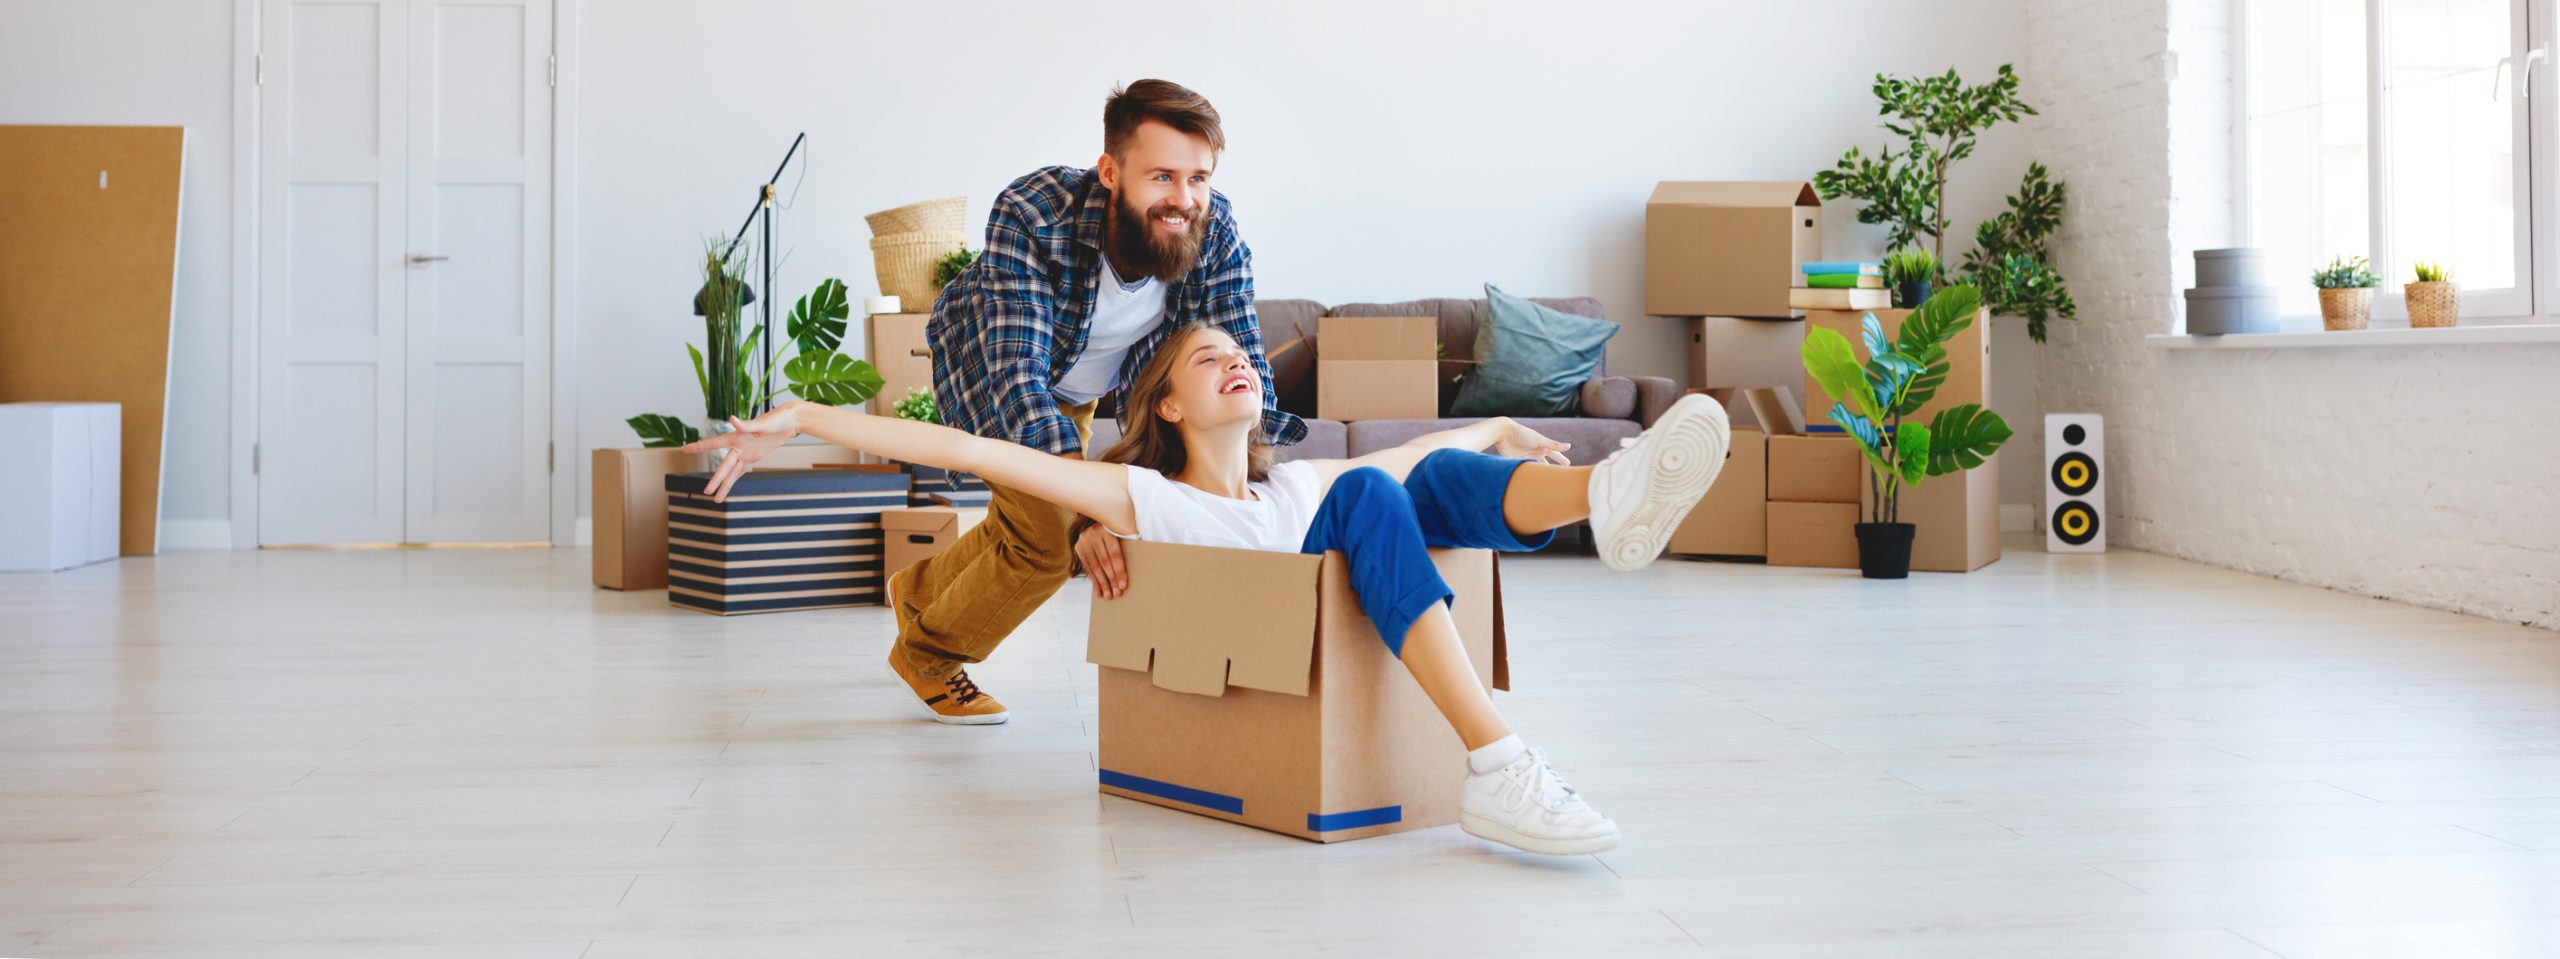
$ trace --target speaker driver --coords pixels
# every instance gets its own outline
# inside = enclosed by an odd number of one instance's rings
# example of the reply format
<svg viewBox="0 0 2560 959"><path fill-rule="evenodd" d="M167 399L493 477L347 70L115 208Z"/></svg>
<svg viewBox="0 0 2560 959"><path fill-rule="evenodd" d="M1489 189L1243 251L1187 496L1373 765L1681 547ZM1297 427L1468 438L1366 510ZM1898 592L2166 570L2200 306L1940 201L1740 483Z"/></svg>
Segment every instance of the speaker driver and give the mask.
<svg viewBox="0 0 2560 959"><path fill-rule="evenodd" d="M2099 515L2085 501L2067 501L2055 511L2051 519L2051 531L2066 544L2077 546L2089 543L2098 535L2100 523Z"/></svg>
<svg viewBox="0 0 2560 959"><path fill-rule="evenodd" d="M2094 459L2084 452L2073 450L2058 455L2053 461L2051 479L2055 487L2066 495L2076 497L2086 495L2098 485L2098 468Z"/></svg>

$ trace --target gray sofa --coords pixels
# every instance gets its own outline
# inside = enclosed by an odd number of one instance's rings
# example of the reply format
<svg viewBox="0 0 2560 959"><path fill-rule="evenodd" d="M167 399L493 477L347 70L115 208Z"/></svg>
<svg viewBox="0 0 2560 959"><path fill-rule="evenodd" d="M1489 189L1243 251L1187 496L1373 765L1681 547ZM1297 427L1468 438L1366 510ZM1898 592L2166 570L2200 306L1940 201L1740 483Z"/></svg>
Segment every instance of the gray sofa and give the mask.
<svg viewBox="0 0 2560 959"><path fill-rule="evenodd" d="M1434 316L1447 357L1472 358L1476 334L1487 307L1487 300L1442 298L1386 303L1348 303L1329 308L1315 301L1260 299L1255 303L1271 358L1278 406L1307 420L1307 440L1281 451L1281 459L1344 458L1392 447L1419 435L1473 423L1473 417L1343 422L1315 418L1318 317ZM1580 416L1518 418L1521 422L1546 436L1572 445L1567 457L1576 464L1593 464L1619 447L1619 441L1637 435L1677 399L1681 391L1673 381L1663 377L1606 375L1605 364L1599 374L1580 385ZM1604 318L1601 304L1593 298L1532 299L1540 305L1582 316ZM1463 363L1443 362L1439 407L1445 413L1457 391L1453 376L1467 368ZM1106 447L1120 435L1116 423L1104 414L1096 419L1093 446Z"/></svg>

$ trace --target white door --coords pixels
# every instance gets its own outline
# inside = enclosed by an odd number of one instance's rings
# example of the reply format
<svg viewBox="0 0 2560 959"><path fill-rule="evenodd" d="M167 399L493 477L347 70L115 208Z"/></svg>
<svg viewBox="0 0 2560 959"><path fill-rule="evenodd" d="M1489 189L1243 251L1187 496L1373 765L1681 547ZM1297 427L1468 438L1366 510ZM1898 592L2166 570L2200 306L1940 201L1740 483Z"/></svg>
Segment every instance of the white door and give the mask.
<svg viewBox="0 0 2560 959"><path fill-rule="evenodd" d="M552 18L549 0L266 0L262 11L259 487L261 544L540 541L549 536L551 102L548 75Z"/></svg>

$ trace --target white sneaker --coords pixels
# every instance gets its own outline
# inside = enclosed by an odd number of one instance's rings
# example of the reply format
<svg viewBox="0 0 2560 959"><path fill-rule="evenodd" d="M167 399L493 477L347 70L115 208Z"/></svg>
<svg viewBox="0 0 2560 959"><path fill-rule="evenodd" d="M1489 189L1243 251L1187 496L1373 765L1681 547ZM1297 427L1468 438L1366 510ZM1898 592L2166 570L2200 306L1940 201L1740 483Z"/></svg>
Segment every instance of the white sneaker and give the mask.
<svg viewBox="0 0 2560 959"><path fill-rule="evenodd" d="M1471 773L1464 784L1460 825L1469 834L1534 853L1561 856L1589 854L1614 848L1620 835L1615 823L1594 811L1549 765L1542 750L1531 748L1503 768L1487 773Z"/></svg>
<svg viewBox="0 0 2560 959"><path fill-rule="evenodd" d="M1641 568L1656 559L1686 515L1709 488L1726 461L1730 438L1729 420L1721 404L1705 394L1690 394L1675 402L1649 429L1595 466L1589 477L1590 524L1601 560L1612 569L1626 571Z"/></svg>

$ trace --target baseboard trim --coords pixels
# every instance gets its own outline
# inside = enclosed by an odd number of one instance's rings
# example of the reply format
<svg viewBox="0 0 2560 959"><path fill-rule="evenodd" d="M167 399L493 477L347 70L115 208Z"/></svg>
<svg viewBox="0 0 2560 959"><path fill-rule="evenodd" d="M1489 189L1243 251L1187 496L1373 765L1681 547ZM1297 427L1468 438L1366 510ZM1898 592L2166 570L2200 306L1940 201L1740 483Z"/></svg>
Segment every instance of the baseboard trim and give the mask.
<svg viewBox="0 0 2560 959"><path fill-rule="evenodd" d="M158 523L159 537L158 547L163 550L217 549L228 550L233 548L231 521L223 519L193 519L183 520L163 519Z"/></svg>
<svg viewBox="0 0 2560 959"><path fill-rule="evenodd" d="M2036 531L2037 510L2033 505L2021 503L2005 503L2000 506L2000 530L2004 533L2031 533Z"/></svg>

